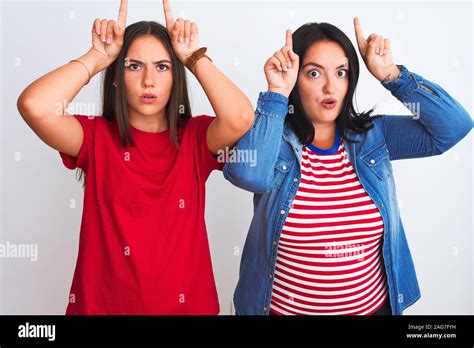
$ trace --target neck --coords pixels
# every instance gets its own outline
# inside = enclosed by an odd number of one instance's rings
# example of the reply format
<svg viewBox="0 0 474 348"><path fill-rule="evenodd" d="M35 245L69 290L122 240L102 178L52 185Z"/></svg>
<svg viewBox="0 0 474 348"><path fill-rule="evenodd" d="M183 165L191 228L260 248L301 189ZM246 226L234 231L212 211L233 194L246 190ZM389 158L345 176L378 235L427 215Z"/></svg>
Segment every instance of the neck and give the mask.
<svg viewBox="0 0 474 348"><path fill-rule="evenodd" d="M315 135L312 142L313 145L321 149L331 149L334 144L335 139L336 135L336 124L334 121L333 123L313 124L315 131Z"/></svg>
<svg viewBox="0 0 474 348"><path fill-rule="evenodd" d="M146 116L137 114L133 112L129 111L129 122L131 126L139 130L152 133L156 133L161 132L167 130L167 124L166 119L163 112L159 114L155 115Z"/></svg>

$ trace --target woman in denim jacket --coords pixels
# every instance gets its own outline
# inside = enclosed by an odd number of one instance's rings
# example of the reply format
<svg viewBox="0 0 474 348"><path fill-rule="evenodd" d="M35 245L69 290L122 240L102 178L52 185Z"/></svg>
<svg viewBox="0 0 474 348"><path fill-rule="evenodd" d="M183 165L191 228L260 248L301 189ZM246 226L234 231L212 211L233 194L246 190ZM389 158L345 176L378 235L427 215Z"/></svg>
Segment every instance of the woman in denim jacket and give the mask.
<svg viewBox="0 0 474 348"><path fill-rule="evenodd" d="M370 73L399 100L407 106L415 106L414 116L398 116L386 115L371 117L371 112L355 113L353 98L359 75L359 65L356 51L349 39L341 30L327 23L311 23L301 26L293 35L287 30L286 45L269 58L264 67L269 91L259 94L254 125L234 148L234 161L225 164L224 175L234 185L254 193L254 213L241 260L239 281L233 298L237 314L264 315L274 314L295 315L323 314L344 315L400 314L421 297L413 263L398 208L391 161L440 155L452 147L468 134L472 127L472 119L463 107L439 86L410 71L404 66L394 64L389 40L375 33L366 38L356 17L354 23L359 51ZM257 164L239 160L239 156L251 150L257 155Z"/></svg>

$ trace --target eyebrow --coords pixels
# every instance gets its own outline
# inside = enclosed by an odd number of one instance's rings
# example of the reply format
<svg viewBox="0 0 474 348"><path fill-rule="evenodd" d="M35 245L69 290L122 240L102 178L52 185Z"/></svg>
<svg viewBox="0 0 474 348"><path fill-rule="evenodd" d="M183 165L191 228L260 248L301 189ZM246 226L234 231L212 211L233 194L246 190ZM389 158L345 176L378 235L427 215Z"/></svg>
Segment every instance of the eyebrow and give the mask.
<svg viewBox="0 0 474 348"><path fill-rule="evenodd" d="M324 70L325 68L321 65L314 62L309 62L305 64L302 68L302 69L309 65L313 66L318 67ZM336 69L339 69L344 67L348 67L348 62L345 62L345 63L337 67Z"/></svg>
<svg viewBox="0 0 474 348"><path fill-rule="evenodd" d="M160 60L152 63L154 64L158 64L167 63L171 64L172 62L168 60L164 59L166 60ZM129 63L130 62L141 64L143 64L145 63L136 59L129 59Z"/></svg>

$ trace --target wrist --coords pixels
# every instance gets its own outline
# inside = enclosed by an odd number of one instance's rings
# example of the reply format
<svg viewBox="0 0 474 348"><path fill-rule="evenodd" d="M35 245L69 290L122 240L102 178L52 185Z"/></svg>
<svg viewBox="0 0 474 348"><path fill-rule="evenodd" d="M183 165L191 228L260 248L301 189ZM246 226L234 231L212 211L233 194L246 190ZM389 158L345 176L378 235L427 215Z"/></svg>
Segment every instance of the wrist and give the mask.
<svg viewBox="0 0 474 348"><path fill-rule="evenodd" d="M78 59L85 64L91 75L91 77L95 76L95 75L108 67L111 63L109 58L103 54L92 48L88 52L79 58Z"/></svg>
<svg viewBox="0 0 474 348"><path fill-rule="evenodd" d="M268 90L269 92L278 93L288 98L291 92L286 89L275 87L270 87L269 85Z"/></svg>
<svg viewBox="0 0 474 348"><path fill-rule="evenodd" d="M195 62L193 71L192 71L195 76L196 76L200 73L198 72L204 69L210 65L212 65L212 61L203 56L199 60Z"/></svg>
<svg viewBox="0 0 474 348"><path fill-rule="evenodd" d="M190 72L191 71L194 75L195 73L196 66L200 61L202 65L203 58L205 58L211 62L212 62L212 59L205 54L207 50L207 47L201 47L196 50L186 57L184 64Z"/></svg>
<svg viewBox="0 0 474 348"><path fill-rule="evenodd" d="M397 79L401 72L397 65L393 64L391 67L386 70L385 75L386 76L383 76L378 80L382 83L389 82L387 81L392 81Z"/></svg>

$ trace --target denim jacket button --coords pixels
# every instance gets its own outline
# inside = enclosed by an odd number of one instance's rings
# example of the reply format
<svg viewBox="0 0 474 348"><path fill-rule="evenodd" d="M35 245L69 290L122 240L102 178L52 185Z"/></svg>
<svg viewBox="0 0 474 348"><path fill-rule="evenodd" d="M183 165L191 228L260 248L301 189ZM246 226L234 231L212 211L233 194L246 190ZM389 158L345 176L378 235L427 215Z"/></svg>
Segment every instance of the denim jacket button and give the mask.
<svg viewBox="0 0 474 348"><path fill-rule="evenodd" d="M272 279L273 277L273 275L271 274L269 274L269 278Z"/></svg>
<svg viewBox="0 0 474 348"><path fill-rule="evenodd" d="M293 182L297 182L298 180L299 179L295 178L294 177Z"/></svg>
<svg viewBox="0 0 474 348"><path fill-rule="evenodd" d="M282 167L283 170L286 170L287 168L286 164L285 166L284 164Z"/></svg>
<svg viewBox="0 0 474 348"><path fill-rule="evenodd" d="M263 307L264 312L268 311L267 310L267 308L265 307Z"/></svg>
<svg viewBox="0 0 474 348"><path fill-rule="evenodd" d="M278 243L275 241L273 241L273 245L276 245Z"/></svg>
<svg viewBox="0 0 474 348"><path fill-rule="evenodd" d="M285 210L281 210L280 213L282 215L283 215L287 212Z"/></svg>
<svg viewBox="0 0 474 348"><path fill-rule="evenodd" d="M375 162L374 158L373 160L372 158L370 161L371 164L374 164Z"/></svg>

